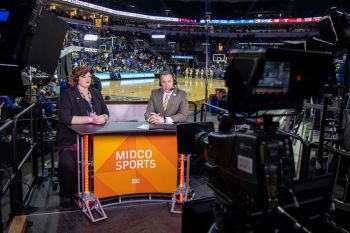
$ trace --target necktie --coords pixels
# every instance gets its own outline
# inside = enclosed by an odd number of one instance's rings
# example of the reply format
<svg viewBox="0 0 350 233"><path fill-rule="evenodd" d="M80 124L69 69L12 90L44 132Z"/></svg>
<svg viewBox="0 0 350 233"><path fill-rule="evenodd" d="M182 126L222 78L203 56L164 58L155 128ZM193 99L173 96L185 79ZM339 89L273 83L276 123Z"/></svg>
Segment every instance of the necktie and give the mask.
<svg viewBox="0 0 350 233"><path fill-rule="evenodd" d="M167 93L166 95L163 102L163 106L164 112L167 108L169 98L169 96Z"/></svg>

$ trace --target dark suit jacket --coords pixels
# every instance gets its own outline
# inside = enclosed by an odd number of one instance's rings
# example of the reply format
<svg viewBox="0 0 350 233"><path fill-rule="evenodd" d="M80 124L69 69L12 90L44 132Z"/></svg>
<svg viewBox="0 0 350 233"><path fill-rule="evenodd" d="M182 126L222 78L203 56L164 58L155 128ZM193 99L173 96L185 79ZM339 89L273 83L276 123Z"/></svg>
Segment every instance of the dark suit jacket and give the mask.
<svg viewBox="0 0 350 233"><path fill-rule="evenodd" d="M59 117L57 137L58 148L61 150L68 146L70 146L76 143L76 136L74 132L67 127L71 125L71 123L73 116L88 116L90 111L88 103L85 99L82 98L77 87L74 87L65 89L60 95L58 106L58 111ZM109 114L107 107L100 92L96 89L92 87L89 88L91 94L92 100L93 109L96 115Z"/></svg>
<svg viewBox="0 0 350 233"><path fill-rule="evenodd" d="M160 88L152 91L148 104L145 115L145 119L147 120L151 117L151 112L158 113L164 117L171 117L174 122L186 122L188 119L188 105L187 94L185 91L175 88L168 102L167 108L164 113L163 106L163 94L164 92L162 88Z"/></svg>

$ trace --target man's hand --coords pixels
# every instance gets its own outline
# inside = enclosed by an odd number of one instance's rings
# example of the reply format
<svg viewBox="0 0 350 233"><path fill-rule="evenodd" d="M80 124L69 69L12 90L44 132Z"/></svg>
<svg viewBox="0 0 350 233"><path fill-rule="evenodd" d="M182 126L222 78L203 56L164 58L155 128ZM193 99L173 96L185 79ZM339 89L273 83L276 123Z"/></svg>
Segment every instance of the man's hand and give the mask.
<svg viewBox="0 0 350 233"><path fill-rule="evenodd" d="M149 117L149 122L155 124L160 124L164 123L164 117L160 116L160 113L157 114L157 113L152 112L151 115L150 119Z"/></svg>

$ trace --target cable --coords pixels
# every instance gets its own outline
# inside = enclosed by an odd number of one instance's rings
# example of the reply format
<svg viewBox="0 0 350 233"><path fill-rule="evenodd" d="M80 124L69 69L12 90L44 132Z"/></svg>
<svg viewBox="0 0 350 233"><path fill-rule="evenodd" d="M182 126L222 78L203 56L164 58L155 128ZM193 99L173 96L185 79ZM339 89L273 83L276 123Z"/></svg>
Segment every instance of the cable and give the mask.
<svg viewBox="0 0 350 233"><path fill-rule="evenodd" d="M277 214L281 215L285 217L292 222L293 229L297 232L300 231L304 232L311 233L309 230L304 227L295 219L290 215L282 208L279 206L277 206L276 210Z"/></svg>
<svg viewBox="0 0 350 233"><path fill-rule="evenodd" d="M1 175L2 177L8 179L12 179L16 181L26 185L26 187L27 185L30 190L31 186L27 183L17 178L12 178L9 176Z"/></svg>
<svg viewBox="0 0 350 233"><path fill-rule="evenodd" d="M295 208L297 208L299 210L300 205L298 201L296 196L295 195L293 190L288 187L284 185L281 186L281 187L288 191L291 195L292 196Z"/></svg>
<svg viewBox="0 0 350 233"><path fill-rule="evenodd" d="M302 219L302 217L300 209L300 205L298 200L293 190L288 187L284 185L283 185L280 187L286 190L291 194L294 204L294 205L296 209L297 214L299 219Z"/></svg>
<svg viewBox="0 0 350 233"><path fill-rule="evenodd" d="M11 178L11 176L5 176L7 175L2 174L1 176L4 178L8 179L12 179L23 184L25 184L30 190L31 186L29 184L17 178ZM10 175L11 173L11 172L9 168L6 164L2 163L0 163L0 167L1 166L6 169L7 173Z"/></svg>
<svg viewBox="0 0 350 233"><path fill-rule="evenodd" d="M16 178L12 178L8 176L2 175L1 174L2 178L6 178L10 180L13 179L13 180L21 183L26 185L27 186L28 186L29 191L31 187L28 183L24 182L23 181ZM23 211L25 208L29 208L31 206L26 205L22 202L18 201L19 200L14 199L15 202L23 207ZM1 190L1 195L3 195L3 190Z"/></svg>

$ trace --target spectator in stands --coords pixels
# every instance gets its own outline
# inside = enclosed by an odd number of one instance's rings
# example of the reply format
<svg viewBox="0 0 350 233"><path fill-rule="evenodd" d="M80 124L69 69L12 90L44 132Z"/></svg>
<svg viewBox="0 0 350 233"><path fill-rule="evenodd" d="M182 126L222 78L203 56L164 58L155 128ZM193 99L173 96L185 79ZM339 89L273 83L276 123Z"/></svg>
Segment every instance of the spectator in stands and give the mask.
<svg viewBox="0 0 350 233"><path fill-rule="evenodd" d="M94 69L91 69L92 79L92 86L101 92L102 90L102 84L100 78L98 78L95 74L95 73Z"/></svg>
<svg viewBox="0 0 350 233"><path fill-rule="evenodd" d="M346 55L343 56L343 61L340 65L337 71L338 75L337 79L337 83L342 84L343 84L344 77L345 73ZM349 82L350 82L350 71L346 80ZM349 72L350 70L350 63L348 64L349 68Z"/></svg>
<svg viewBox="0 0 350 233"><path fill-rule="evenodd" d="M0 104L2 104L1 111L1 116L2 120L10 119L11 118L16 115L16 114L20 112L20 109L17 104L13 102L9 96L0 96Z"/></svg>
<svg viewBox="0 0 350 233"><path fill-rule="evenodd" d="M52 103L51 100L53 97L51 92L45 92L39 101L41 105L42 116L43 132L48 136L54 136L55 134L54 130L52 126L52 122L47 118L53 117L53 116L55 113L56 108L55 104Z"/></svg>
<svg viewBox="0 0 350 233"><path fill-rule="evenodd" d="M32 97L28 95L25 96L20 98L19 103L18 101L18 106L22 108L23 109L27 108L28 107L33 103L36 103L37 99L37 97L36 96L32 96ZM35 92L36 91L32 90L32 93L35 94Z"/></svg>
<svg viewBox="0 0 350 233"><path fill-rule="evenodd" d="M50 99L53 97L51 92L45 92L44 96L41 100L42 109L44 110L43 113L46 117L51 117L53 114L55 110L55 106L51 101Z"/></svg>
<svg viewBox="0 0 350 233"><path fill-rule="evenodd" d="M77 166L76 153L77 149L75 133L68 128L71 124L104 124L108 121L109 113L106 105L100 92L91 86L92 82L92 76L90 72L90 69L84 66L80 66L73 69L72 73L68 81L73 84L73 86L64 90L59 99L59 107L58 111L59 117L57 138L59 153L58 177L60 188L60 203L61 207L65 208L71 205L76 186L77 174Z"/></svg>
<svg viewBox="0 0 350 233"><path fill-rule="evenodd" d="M59 85L60 83L60 93L62 93L64 89L68 88L67 87L67 83L65 79L63 78L61 79Z"/></svg>
<svg viewBox="0 0 350 233"><path fill-rule="evenodd" d="M161 88L153 90L150 97L146 111L145 115L145 119L150 123L157 124L168 123L168 124L180 122L186 122L188 118L188 105L187 94L185 91L181 90L176 87L177 82L176 81L175 76L172 72L166 71L160 74L160 84Z"/></svg>
<svg viewBox="0 0 350 233"><path fill-rule="evenodd" d="M16 108L17 107L9 97L5 96L0 96L0 102L4 103L6 107L7 106L12 108Z"/></svg>
<svg viewBox="0 0 350 233"><path fill-rule="evenodd" d="M57 79L53 77L50 80L50 81L47 86L47 91L51 93L52 95L52 97L56 97L57 95Z"/></svg>

